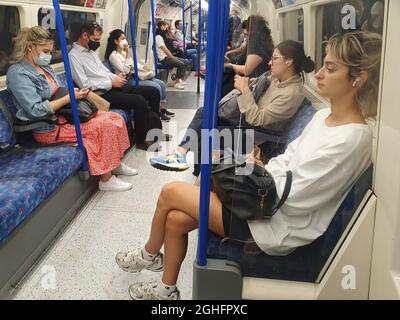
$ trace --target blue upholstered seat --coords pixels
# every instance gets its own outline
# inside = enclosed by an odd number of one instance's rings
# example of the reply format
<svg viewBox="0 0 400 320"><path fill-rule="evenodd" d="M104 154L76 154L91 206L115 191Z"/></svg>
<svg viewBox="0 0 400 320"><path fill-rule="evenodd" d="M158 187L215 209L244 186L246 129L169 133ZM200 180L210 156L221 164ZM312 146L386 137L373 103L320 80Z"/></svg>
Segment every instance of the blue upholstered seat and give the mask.
<svg viewBox="0 0 400 320"><path fill-rule="evenodd" d="M1 142L8 142L10 148L0 153L0 241L4 240L23 221L44 201L58 188L62 185L65 180L76 172L81 166L83 159L83 154L81 150L75 147L69 146L51 146L33 149L26 149L15 146L15 138L12 128L12 124L9 118L5 116L5 112L15 115L15 107L8 92L0 91L0 101L2 105L0 109L0 136Z"/></svg>

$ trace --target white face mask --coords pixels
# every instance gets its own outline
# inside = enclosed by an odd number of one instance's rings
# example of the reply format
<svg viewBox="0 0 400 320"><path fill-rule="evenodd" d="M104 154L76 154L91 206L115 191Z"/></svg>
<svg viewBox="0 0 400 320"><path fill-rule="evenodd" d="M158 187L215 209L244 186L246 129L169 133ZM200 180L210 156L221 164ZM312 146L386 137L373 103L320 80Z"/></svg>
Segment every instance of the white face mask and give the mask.
<svg viewBox="0 0 400 320"><path fill-rule="evenodd" d="M125 39L121 41L120 40L119 47L122 49L124 49L126 45L129 45L127 40Z"/></svg>

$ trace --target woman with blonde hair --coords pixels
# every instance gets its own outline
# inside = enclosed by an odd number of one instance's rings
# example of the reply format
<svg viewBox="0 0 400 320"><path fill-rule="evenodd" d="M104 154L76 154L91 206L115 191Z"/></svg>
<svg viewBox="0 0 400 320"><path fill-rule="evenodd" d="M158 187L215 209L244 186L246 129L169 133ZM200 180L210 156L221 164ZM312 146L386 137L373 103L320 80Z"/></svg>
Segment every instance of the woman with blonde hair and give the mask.
<svg viewBox="0 0 400 320"><path fill-rule="evenodd" d="M12 65L7 74L7 87L12 96L17 108L17 117L21 120L33 120L55 114L60 109L70 103L69 95L56 99L51 99L59 89L59 84L53 70L49 65L53 48L53 40L49 32L41 27L23 28L15 39L15 45L12 60ZM116 113L98 111L97 115L87 122L81 124L83 142L87 152L90 175L100 176L99 189L103 191L125 191L132 188L132 184L123 181L114 175L137 175L137 170L130 168L121 162L124 152L130 147L126 126L122 117ZM43 144L49 144L61 142L76 142L75 125L67 124L63 117L58 117L58 123L63 124L49 125L34 130L33 136L36 141ZM87 96L90 91L75 89L76 100L81 100Z"/></svg>
<svg viewBox="0 0 400 320"><path fill-rule="evenodd" d="M222 237L229 237L244 241L254 241L261 250L270 255L286 255L292 252L298 247L311 243L325 232L344 198L352 185L371 163L372 133L363 116L373 114L377 103L376 91L379 76L381 47L381 37L377 34L354 32L332 37L328 42L324 64L315 76L318 83L318 93L330 99L331 107L318 111L299 137L289 144L284 154L271 159L265 167L275 180L278 199L282 197L286 179L286 171L291 169L293 177L291 191L285 203L271 219L247 221L238 219L229 212L213 192L210 197L209 229ZM163 271L162 280L148 283L137 283L130 286L129 292L133 299L179 299L180 295L176 285L180 267L186 253L188 241L188 233L198 227L199 211L200 187L181 182L173 182L164 186L158 200L153 220L149 239L144 247L118 253L115 261L126 272L138 272L144 269L158 272ZM160 253L160 248L164 245L165 254ZM370 107L365 109L366 101Z"/></svg>

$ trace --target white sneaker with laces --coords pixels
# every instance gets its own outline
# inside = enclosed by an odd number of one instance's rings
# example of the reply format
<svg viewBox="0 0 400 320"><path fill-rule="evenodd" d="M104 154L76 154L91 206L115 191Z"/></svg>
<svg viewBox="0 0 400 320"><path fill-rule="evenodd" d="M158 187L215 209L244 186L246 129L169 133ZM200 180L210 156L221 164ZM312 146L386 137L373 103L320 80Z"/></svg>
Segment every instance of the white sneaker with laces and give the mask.
<svg viewBox="0 0 400 320"><path fill-rule="evenodd" d="M158 281L152 282L145 282L132 284L129 288L129 293L132 299L137 300L180 300L180 293L178 289L171 293L167 297L161 294L157 291Z"/></svg>
<svg viewBox="0 0 400 320"><path fill-rule="evenodd" d="M174 88L181 90L184 90L185 88L185 86L180 83L175 83L174 86Z"/></svg>
<svg viewBox="0 0 400 320"><path fill-rule="evenodd" d="M159 254L151 261L146 260L143 258L141 248L136 248L138 249L132 250L122 251L116 254L116 262L121 269L127 272L134 273L139 272L144 269L155 272L159 272L163 271L163 254L161 253Z"/></svg>
<svg viewBox="0 0 400 320"><path fill-rule="evenodd" d="M121 162L120 166L112 171L113 174L116 175L133 176L139 175L138 174L138 170L133 168L131 168L125 164Z"/></svg>
<svg viewBox="0 0 400 320"><path fill-rule="evenodd" d="M102 191L110 191L119 192L126 191L132 189L132 184L129 183L119 179L117 177L113 176L106 182L104 182L100 180L99 185L99 190Z"/></svg>

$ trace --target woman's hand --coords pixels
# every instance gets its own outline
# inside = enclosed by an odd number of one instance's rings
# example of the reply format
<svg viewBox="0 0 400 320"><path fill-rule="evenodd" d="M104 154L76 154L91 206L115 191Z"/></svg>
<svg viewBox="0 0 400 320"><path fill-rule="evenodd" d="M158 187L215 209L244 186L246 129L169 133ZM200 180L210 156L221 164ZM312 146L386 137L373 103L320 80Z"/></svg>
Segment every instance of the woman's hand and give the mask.
<svg viewBox="0 0 400 320"><path fill-rule="evenodd" d="M90 91L89 89L81 89L75 88L75 96L77 100L81 100L85 98L86 98Z"/></svg>
<svg viewBox="0 0 400 320"><path fill-rule="evenodd" d="M255 158L253 153L251 153L245 156L246 162L250 164L254 164L258 165L262 167L266 166L265 165L259 158Z"/></svg>
<svg viewBox="0 0 400 320"><path fill-rule="evenodd" d="M249 78L247 77L242 77L238 75L236 75L234 79L235 80L234 85L234 87L238 90L243 93L246 92L251 91L249 85Z"/></svg>
<svg viewBox="0 0 400 320"><path fill-rule="evenodd" d="M232 69L233 68L231 63L224 63L224 68L231 68Z"/></svg>

